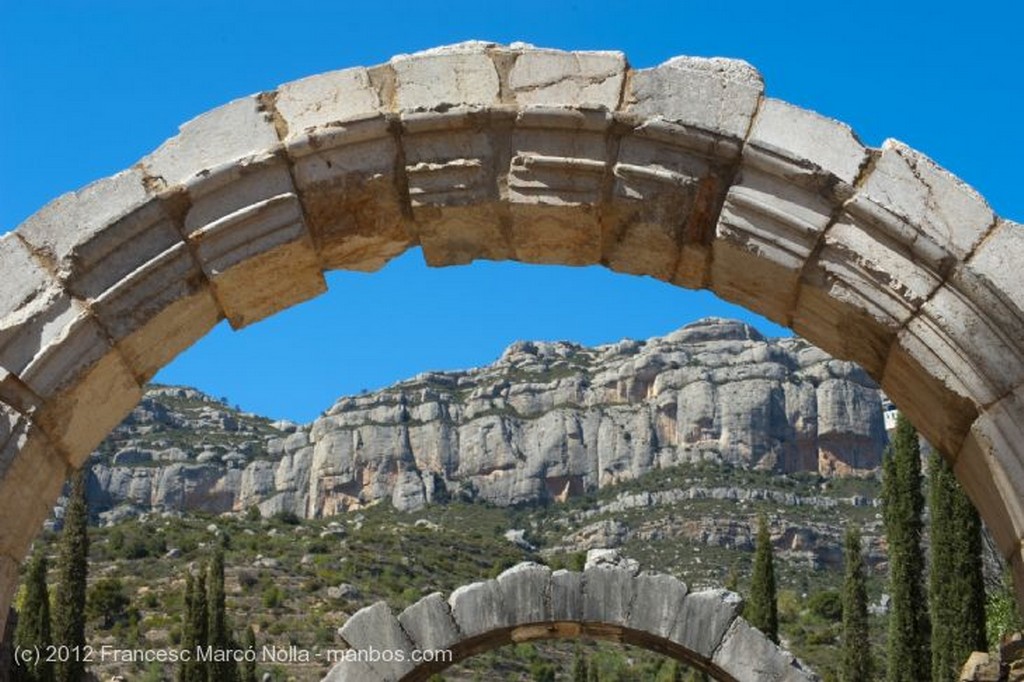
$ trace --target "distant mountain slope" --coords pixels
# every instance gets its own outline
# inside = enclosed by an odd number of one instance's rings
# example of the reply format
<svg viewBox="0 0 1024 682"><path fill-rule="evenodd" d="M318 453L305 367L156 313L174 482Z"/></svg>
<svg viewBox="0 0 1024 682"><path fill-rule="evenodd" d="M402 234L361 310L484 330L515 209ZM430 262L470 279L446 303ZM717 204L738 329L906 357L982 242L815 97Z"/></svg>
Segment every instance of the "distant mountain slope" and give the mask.
<svg viewBox="0 0 1024 682"><path fill-rule="evenodd" d="M877 468L886 442L879 389L859 367L830 357L800 339L765 339L752 326L710 317L663 337L591 347L562 342L516 342L491 366L463 371L425 373L376 392L342 398L312 424L300 426L245 414L190 388L155 387L94 454L93 500L116 515L152 510L240 511L258 504L265 515L285 510L306 517L326 516L384 499L403 511L455 497L512 505L562 499L683 462L707 460L783 473L806 471L840 475Z"/></svg>

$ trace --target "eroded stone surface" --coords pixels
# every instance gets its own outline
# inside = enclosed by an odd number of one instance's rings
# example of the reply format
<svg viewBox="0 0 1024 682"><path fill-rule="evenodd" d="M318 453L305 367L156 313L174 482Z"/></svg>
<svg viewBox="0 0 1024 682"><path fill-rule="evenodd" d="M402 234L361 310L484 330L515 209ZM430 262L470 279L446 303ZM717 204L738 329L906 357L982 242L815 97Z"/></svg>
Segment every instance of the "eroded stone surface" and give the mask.
<svg viewBox="0 0 1024 682"><path fill-rule="evenodd" d="M742 618L736 618L723 638L721 646L716 650L713 659L714 664L723 669L732 671L738 682L792 682L821 680L817 675L805 669L793 655L779 648Z"/></svg>
<svg viewBox="0 0 1024 682"><path fill-rule="evenodd" d="M449 648L459 640L460 634L453 618L448 604L441 593L435 592L423 598L406 608L398 617L399 622L416 647L421 650L437 650Z"/></svg>
<svg viewBox="0 0 1024 682"><path fill-rule="evenodd" d="M368 666L388 680L397 680L412 669L411 654L412 644L385 602L379 602L355 612L345 623L340 630L341 638L353 649L367 651L374 649L381 651L404 652L400 655L394 653L390 661L381 660L377 661L367 660Z"/></svg>

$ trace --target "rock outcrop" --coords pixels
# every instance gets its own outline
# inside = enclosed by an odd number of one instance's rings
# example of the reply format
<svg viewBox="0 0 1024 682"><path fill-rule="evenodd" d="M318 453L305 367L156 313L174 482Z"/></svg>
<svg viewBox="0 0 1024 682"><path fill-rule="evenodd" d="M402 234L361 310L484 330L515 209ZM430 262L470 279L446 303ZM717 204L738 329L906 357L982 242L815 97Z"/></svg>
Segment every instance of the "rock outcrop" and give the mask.
<svg viewBox="0 0 1024 682"><path fill-rule="evenodd" d="M241 511L258 504L264 514L287 512L309 517L329 515L384 500L405 511L454 497L481 499L500 505L555 501L681 463L708 460L780 472L815 471L828 475L856 473L877 468L886 441L879 389L857 365L834 359L798 338L766 339L750 325L710 317L663 337L591 347L565 342L516 342L491 366L466 371L425 373L377 392L342 398L312 424L299 426L243 414L190 389L162 387L151 392L99 450L94 467L96 498L109 507L126 503L141 509L199 509L212 512Z"/></svg>

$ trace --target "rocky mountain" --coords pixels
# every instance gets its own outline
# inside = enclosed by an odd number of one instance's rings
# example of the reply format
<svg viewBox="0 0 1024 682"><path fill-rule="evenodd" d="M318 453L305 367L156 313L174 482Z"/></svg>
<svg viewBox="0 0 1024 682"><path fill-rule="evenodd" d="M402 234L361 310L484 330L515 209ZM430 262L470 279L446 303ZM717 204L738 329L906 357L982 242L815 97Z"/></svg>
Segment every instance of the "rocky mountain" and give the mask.
<svg viewBox="0 0 1024 682"><path fill-rule="evenodd" d="M297 425L246 414L190 388L155 387L94 454L92 499L112 517L152 510L244 511L257 504L265 516L284 511L313 519L387 500L399 510L415 510L431 502L451 499L482 500L502 506L560 500L638 478L651 471L687 462L711 461L745 468L788 473L807 471L831 476L860 473L878 467L886 441L880 390L858 366L836 360L798 338L767 339L750 326L734 321L708 317L663 337L591 347L565 342L516 342L490 366L462 371L425 373L376 392L342 398L311 424Z"/></svg>

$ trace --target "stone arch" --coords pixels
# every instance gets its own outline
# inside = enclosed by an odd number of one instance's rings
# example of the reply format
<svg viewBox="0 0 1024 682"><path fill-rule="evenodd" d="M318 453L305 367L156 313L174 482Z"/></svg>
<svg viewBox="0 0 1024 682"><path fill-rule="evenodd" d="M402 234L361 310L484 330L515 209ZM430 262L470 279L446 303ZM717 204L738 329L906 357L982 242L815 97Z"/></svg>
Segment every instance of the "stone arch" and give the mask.
<svg viewBox="0 0 1024 682"><path fill-rule="evenodd" d="M588 637L636 645L677 659L707 672L722 682L808 682L821 679L739 616L743 602L737 594L721 589L690 592L684 583L669 575L636 573L625 568L606 565L588 566L582 574L527 562L506 570L498 578L457 588L446 600L439 591L422 598L395 617L385 602L378 602L355 613L341 629L341 637L351 650L350 656L333 667L325 679L329 682L424 682L429 676L473 655L510 644L545 639ZM451 659L422 661L413 657L434 659L440 651L450 652ZM383 652L388 650L390 661L383 661Z"/></svg>
<svg viewBox="0 0 1024 682"><path fill-rule="evenodd" d="M18 566L66 477L139 399L142 385L163 365L225 318L237 329L325 291L324 269L374 270L408 248L420 246L430 266L465 264L477 259L512 259L528 263L596 264L690 288L706 288L788 327L833 355L857 362L873 376L924 435L949 459L1014 571L1018 600L1024 602L1024 284L1024 227L995 215L978 193L918 152L890 139L879 149L866 149L846 125L765 96L760 74L740 60L679 57L651 69L631 69L621 52L571 52L474 42L396 57L383 65L324 73L228 103L183 125L179 133L129 169L51 202L0 241L0 613L6 614Z"/></svg>

